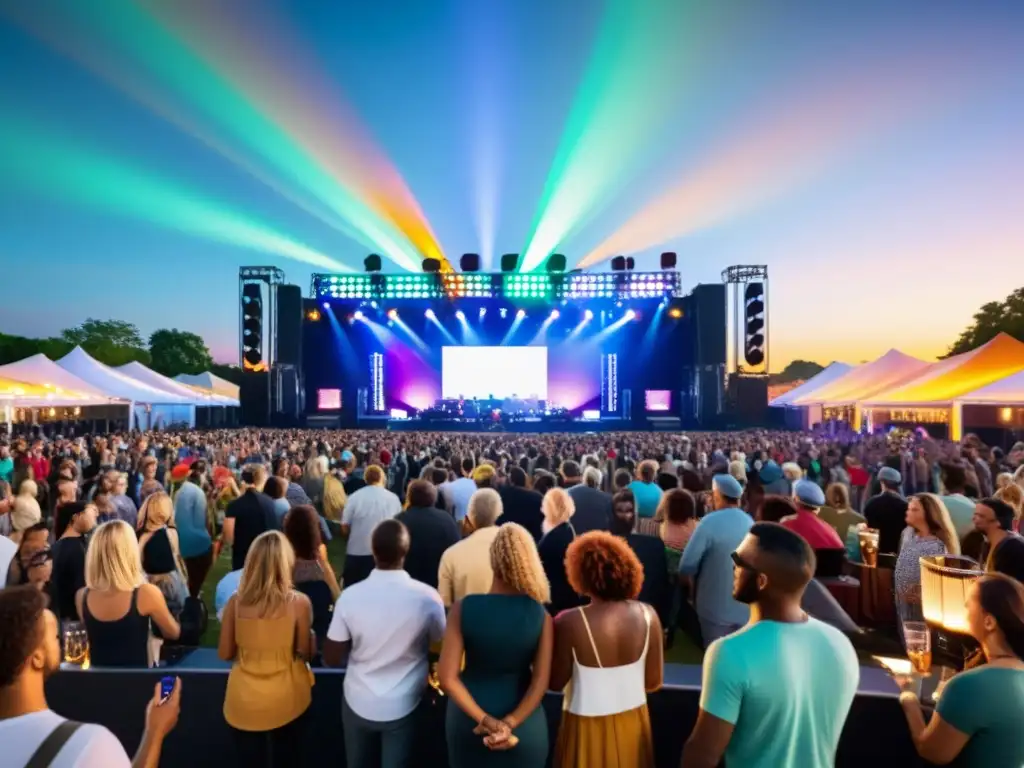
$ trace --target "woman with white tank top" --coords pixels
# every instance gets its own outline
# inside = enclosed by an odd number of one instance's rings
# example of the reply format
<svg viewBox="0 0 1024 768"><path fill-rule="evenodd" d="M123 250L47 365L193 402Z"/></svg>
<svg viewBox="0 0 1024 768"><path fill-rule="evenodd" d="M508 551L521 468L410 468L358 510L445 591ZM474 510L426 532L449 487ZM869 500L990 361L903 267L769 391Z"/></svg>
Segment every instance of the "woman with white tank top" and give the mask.
<svg viewBox="0 0 1024 768"><path fill-rule="evenodd" d="M654 609L635 600L642 584L643 570L634 553L622 539L603 532L592 532L577 538L566 553L565 565L569 582L578 593L591 599L589 606L564 611L555 620L555 642L550 685L552 690L564 690L563 711L553 763L564 768L648 768L654 764L654 751L646 695L661 687L663 668L662 628Z"/></svg>

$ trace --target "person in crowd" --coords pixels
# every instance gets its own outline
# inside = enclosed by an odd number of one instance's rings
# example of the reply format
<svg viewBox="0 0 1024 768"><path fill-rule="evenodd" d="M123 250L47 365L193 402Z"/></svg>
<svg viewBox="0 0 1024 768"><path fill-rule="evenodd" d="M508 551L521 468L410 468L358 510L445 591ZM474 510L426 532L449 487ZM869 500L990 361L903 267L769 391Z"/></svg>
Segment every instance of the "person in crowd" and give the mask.
<svg viewBox="0 0 1024 768"><path fill-rule="evenodd" d="M290 502L287 497L287 493L289 485L287 480L276 475L268 478L263 488L263 493L270 498L273 503L278 526L281 527L285 516L292 507Z"/></svg>
<svg viewBox="0 0 1024 768"><path fill-rule="evenodd" d="M323 509L324 481L324 471L318 456L311 456L303 466L302 480L300 484L307 497L318 512Z"/></svg>
<svg viewBox="0 0 1024 768"><path fill-rule="evenodd" d="M1013 532L1014 510L1006 503L996 498L985 498L977 503L973 517L975 527L985 538L986 548L982 561L986 571L1006 574L1019 581L1024 581L1024 538Z"/></svg>
<svg viewBox="0 0 1024 768"><path fill-rule="evenodd" d="M637 519L653 518L662 495L662 491L655 482L658 466L656 462L649 460L641 462L636 471L636 477L628 486L629 490L633 492L637 507Z"/></svg>
<svg viewBox="0 0 1024 768"><path fill-rule="evenodd" d="M573 589L568 580L564 565L566 551L577 535L571 519L575 511L572 498L564 489L554 488L543 497L542 510L545 519L543 526L544 534L537 547L542 564L550 586L551 600L548 606L549 613L554 616L567 609L576 607L583 604L583 599Z"/></svg>
<svg viewBox="0 0 1024 768"><path fill-rule="evenodd" d="M469 505L468 517L474 529L469 536L450 547L442 554L438 570L438 590L446 607L451 606L467 595L487 593L491 588L493 576L491 565L490 548L499 533L497 522L503 513L501 498L494 489L483 489L474 493Z"/></svg>
<svg viewBox="0 0 1024 768"><path fill-rule="evenodd" d="M96 527L98 511L94 505L86 502L73 502L59 507L56 514L55 531L60 537L53 547L53 571L51 579L51 608L60 622L77 621L79 616L75 602L79 590L85 587L86 555L88 542L87 536Z"/></svg>
<svg viewBox="0 0 1024 768"><path fill-rule="evenodd" d="M669 575L667 551L660 538L634 532L636 522L635 507L629 491L623 491L616 495L615 513L612 520L610 533L625 540L642 567L642 576L640 590L637 599L652 606L657 613L663 625L669 625L673 597L672 582ZM575 587L566 569L567 578L575 594L587 596ZM687 493L676 488L674 492Z"/></svg>
<svg viewBox="0 0 1024 768"><path fill-rule="evenodd" d="M617 469L613 476L613 494L628 489L633 480L633 478L629 471L625 469Z"/></svg>
<svg viewBox="0 0 1024 768"><path fill-rule="evenodd" d="M571 459L561 462L558 468L559 484L563 489L568 490L574 487L579 486L582 482L582 472L579 462Z"/></svg>
<svg viewBox="0 0 1024 768"><path fill-rule="evenodd" d="M901 537L894 575L896 606L901 619L900 631L902 636L902 621L923 621L921 598L921 580L920 561L922 557L950 554L960 555L960 543L944 505L937 495L927 493L913 496L909 500L906 521L907 525Z"/></svg>
<svg viewBox="0 0 1024 768"><path fill-rule="evenodd" d="M541 496L545 496L550 490L557 487L557 479L555 475L545 470L538 470L534 473L533 484L533 490L540 494Z"/></svg>
<svg viewBox="0 0 1024 768"><path fill-rule="evenodd" d="M477 489L488 488L496 489L498 484L498 477L494 466L490 464L482 464L475 467L471 475L471 477Z"/></svg>
<svg viewBox="0 0 1024 768"><path fill-rule="evenodd" d="M851 507L848 486L842 483L833 482L829 484L825 491L825 505L818 510L818 517L833 528L841 541L845 544L850 527L866 523L866 519Z"/></svg>
<svg viewBox="0 0 1024 768"><path fill-rule="evenodd" d="M1010 505L1014 512L1013 532L1020 533L1020 525L1022 516L1024 516L1024 488L1011 481L1011 482L996 491L993 497Z"/></svg>
<svg viewBox="0 0 1024 768"><path fill-rule="evenodd" d="M160 683L156 682L154 694L146 706L143 736L134 758L130 759L117 737L104 726L68 721L49 709L45 693L45 683L61 666L58 619L46 608L45 596L36 590L23 587L0 592L0 626L4 627L0 641L0 749L4 765L91 768L157 768L164 740L177 724L181 702L181 680L176 678L171 695L164 700Z"/></svg>
<svg viewBox="0 0 1024 768"><path fill-rule="evenodd" d="M724 757L728 765L771 768L779 766L833 766L839 739L857 689L859 678L858 657L849 639L836 629L809 616L801 609L801 598L816 569L813 550L801 536L775 523L756 523L732 554L736 572L733 596L751 607L750 623L741 631L713 642L706 653L698 719L683 751L682 768L714 768Z"/></svg>
<svg viewBox="0 0 1024 768"><path fill-rule="evenodd" d="M324 517L328 520L340 523L347 500L347 496L344 485L334 472L328 472L323 479L323 501L322 505Z"/></svg>
<svg viewBox="0 0 1024 768"><path fill-rule="evenodd" d="M868 500L864 508L864 517L869 527L879 531L879 553L897 553L899 546L900 538L906 525L907 500L900 493L902 477L899 471L890 467L882 467L877 476L881 489L880 493Z"/></svg>
<svg viewBox="0 0 1024 768"><path fill-rule="evenodd" d="M217 652L221 659L233 662L227 685L223 710L225 719L232 730L239 764L272 768L301 765L313 680L308 664L314 653L312 628L313 614L309 599L293 588L294 552L282 532L271 530L259 535L248 550L237 594L230 598L224 610Z"/></svg>
<svg viewBox="0 0 1024 768"><path fill-rule="evenodd" d="M313 614L313 628L319 643L324 640L331 620L331 610L341 591L337 578L327 556L327 549L321 542L317 511L311 505L298 505L285 516L283 532L295 554L293 577L294 588L309 598Z"/></svg>
<svg viewBox="0 0 1024 768"><path fill-rule="evenodd" d="M349 496L343 514L341 528L342 536L347 538L346 558L344 566L343 581L346 588L364 580L373 569L371 538L373 528L382 520L393 518L401 512L401 500L385 487L386 475L379 465L370 465L364 472L365 486Z"/></svg>
<svg viewBox="0 0 1024 768"><path fill-rule="evenodd" d="M284 484L286 498L290 507L302 504L310 504L311 501L302 486L292 478L292 474L293 466L290 460L286 458L279 458L274 465L274 472L273 476ZM299 469L299 476L301 479L301 469Z"/></svg>
<svg viewBox="0 0 1024 768"><path fill-rule="evenodd" d="M669 557L670 570L674 573L678 570L678 563L685 548L697 526L696 513L696 503L692 494L684 489L674 489L664 494L655 517L661 520L659 534Z"/></svg>
<svg viewBox="0 0 1024 768"><path fill-rule="evenodd" d="M962 539L974 529L973 518L975 502L965 495L967 481L964 467L954 464L945 464L942 468L942 482L945 492L941 499L949 514L959 538Z"/></svg>
<svg viewBox="0 0 1024 768"><path fill-rule="evenodd" d="M128 494L128 481L127 474L123 472L116 472L113 478L113 493L111 498L117 517L127 523L133 528L137 527L138 508Z"/></svg>
<svg viewBox="0 0 1024 768"><path fill-rule="evenodd" d="M267 531L280 529L273 501L262 491L268 479L265 467L261 464L249 464L242 470L241 477L243 489L242 495L227 505L223 523L223 541L232 547L232 570L242 570L250 546L257 537Z"/></svg>
<svg viewBox="0 0 1024 768"><path fill-rule="evenodd" d="M410 576L403 563L410 550L410 534L398 518L381 521L373 530L371 539L375 568L365 580L343 592L335 607L324 651L324 662L330 666L346 666L342 712L347 765L355 766L397 768L412 765L416 741L417 710L426 687L429 647L444 637L446 623L444 606L436 590Z"/></svg>
<svg viewBox="0 0 1024 768"><path fill-rule="evenodd" d="M445 498L447 509L451 510L456 521L460 523L467 514L470 500L478 489L471 477L475 466L473 458L467 456L457 460L453 459L452 466L461 474L456 480L442 484L440 491Z"/></svg>
<svg viewBox="0 0 1024 768"><path fill-rule="evenodd" d="M0 444L0 481L9 484L12 480L14 472L14 460L11 455L10 446L4 444Z"/></svg>
<svg viewBox="0 0 1024 768"><path fill-rule="evenodd" d="M567 768L585 768L602 763L596 757L605 754L607 763L624 768L654 768L654 749L646 695L661 688L663 671L662 632L658 616L640 597L642 585L646 580L646 569L621 538L598 531L579 536L570 546L566 556L566 572L576 592L589 598L589 605L561 613L554 621L554 645L549 688L556 691L567 690L555 750L555 764Z"/></svg>
<svg viewBox="0 0 1024 768"><path fill-rule="evenodd" d="M141 508L142 504L149 495L161 489L163 487L156 477L159 465L159 462L155 456L144 456L139 463L139 472L134 491L136 497L132 500L136 502L137 508Z"/></svg>
<svg viewBox="0 0 1024 768"><path fill-rule="evenodd" d="M0 537L9 538L13 530L11 519L11 510L13 502L13 495L11 489L10 484L4 480L0 480Z"/></svg>
<svg viewBox="0 0 1024 768"><path fill-rule="evenodd" d="M184 606L185 599L188 595L187 576L180 554L179 540L174 518L174 508L169 496L163 492L150 495L143 504L139 517L139 545L143 569L149 582L161 590L173 615L179 616Z"/></svg>
<svg viewBox="0 0 1024 768"><path fill-rule="evenodd" d="M498 490L502 500L503 513L499 521L499 525L515 522L528 530L537 542L542 538L543 515L541 508L543 498L541 494L528 487L528 475L521 467L513 466L508 473L508 482Z"/></svg>
<svg viewBox="0 0 1024 768"><path fill-rule="evenodd" d="M439 683L448 697L446 728L449 761L451 768L533 768L546 764L549 743L547 720L541 704L550 680L553 642L552 621L542 606L550 600L550 589L532 537L521 525L511 524L499 527L489 550L494 581L486 594L468 595L454 604L449 614L438 670Z"/></svg>
<svg viewBox="0 0 1024 768"><path fill-rule="evenodd" d="M604 474L596 467L588 467L583 471L581 480L567 487L574 506L573 525L578 535L597 530L606 532L610 528L612 512L612 496L601 489ZM578 465L573 469L574 462L565 462L570 465L570 471L578 471Z"/></svg>
<svg viewBox="0 0 1024 768"><path fill-rule="evenodd" d="M19 543L25 530L42 521L42 514L40 506L37 500L38 486L34 480L26 479L20 485L11 507L11 515L12 531L11 538L15 543Z"/></svg>
<svg viewBox="0 0 1024 768"><path fill-rule="evenodd" d="M223 614L229 600L233 596L237 593L240 583L243 569L230 571L219 580L214 591L214 608L218 621L223 622Z"/></svg>
<svg viewBox="0 0 1024 768"><path fill-rule="evenodd" d="M705 647L717 639L733 633L747 622L750 611L747 603L734 599L732 592L732 555L753 524L752 520L739 506L742 488L732 475L723 474L713 476L713 511L704 517L695 530L680 559L679 571L682 576L700 576L696 586L695 606Z"/></svg>
<svg viewBox="0 0 1024 768"><path fill-rule="evenodd" d="M918 696L908 689L901 694L900 699L918 755L931 763L944 765L952 763L980 768L1024 765L1024 741L1020 732L1020 714L1024 709L1024 585L1004 574L987 574L971 586L967 601L967 617L971 635L980 645L986 661L984 665L955 675L945 684L934 713L926 724Z"/></svg>
<svg viewBox="0 0 1024 768"><path fill-rule="evenodd" d="M180 551L188 576L188 594L197 598L213 562L213 543L209 528L207 505L207 498L204 488L208 466L204 460L200 459L192 463L186 482L181 486L174 499L174 518L178 535Z"/></svg>
<svg viewBox="0 0 1024 768"><path fill-rule="evenodd" d="M818 510L825 505L825 496L818 484L810 480L798 480L793 486L793 494L797 511L795 515L783 519L780 524L802 536L815 551L818 562L819 576L835 577L840 575L845 556L845 544L839 537L835 529L818 517Z"/></svg>
<svg viewBox="0 0 1024 768"><path fill-rule="evenodd" d="M86 555L85 572L86 585L75 597L77 613L84 623L88 637L91 663L98 667L126 667L145 668L151 666L150 649L150 620L154 623L165 640L176 640L180 633L180 625L171 613L160 588L146 582L135 532L124 521L116 520L101 524L91 535Z"/></svg>
<svg viewBox="0 0 1024 768"><path fill-rule="evenodd" d="M760 482L766 495L770 495L787 496L791 495L791 485L777 462L772 459L768 459L762 466L758 473Z"/></svg>
<svg viewBox="0 0 1024 768"><path fill-rule="evenodd" d="M15 531L18 535L16 540L12 535L12 542L17 541L15 554L10 563L6 581L6 586L17 586L32 583L38 585L45 574L38 567L33 565L36 556L49 549L50 533L49 528L45 522L40 521L20 531ZM48 575L45 581L50 580Z"/></svg>
<svg viewBox="0 0 1024 768"><path fill-rule="evenodd" d="M394 518L406 527L410 539L408 550L403 559L405 571L414 579L437 589L441 560L445 551L459 542L461 537L458 525L450 515L435 507L438 495L437 488L425 480L415 480L407 486L406 509Z"/></svg>

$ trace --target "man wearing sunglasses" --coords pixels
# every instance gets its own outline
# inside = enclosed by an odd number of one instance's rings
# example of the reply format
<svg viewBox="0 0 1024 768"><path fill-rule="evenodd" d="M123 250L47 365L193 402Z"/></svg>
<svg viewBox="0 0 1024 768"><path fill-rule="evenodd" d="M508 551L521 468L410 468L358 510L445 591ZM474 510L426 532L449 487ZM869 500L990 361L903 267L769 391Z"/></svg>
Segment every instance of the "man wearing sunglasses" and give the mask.
<svg viewBox="0 0 1024 768"><path fill-rule="evenodd" d="M725 755L727 765L748 768L787 766L821 767L834 765L837 744L860 679L856 653L849 639L838 630L805 614L800 600L815 571L815 554L803 537L775 523L757 523L732 554L734 566L733 597L750 605L750 623L737 633L714 642L706 652L699 717L684 750L682 768L714 768Z"/></svg>

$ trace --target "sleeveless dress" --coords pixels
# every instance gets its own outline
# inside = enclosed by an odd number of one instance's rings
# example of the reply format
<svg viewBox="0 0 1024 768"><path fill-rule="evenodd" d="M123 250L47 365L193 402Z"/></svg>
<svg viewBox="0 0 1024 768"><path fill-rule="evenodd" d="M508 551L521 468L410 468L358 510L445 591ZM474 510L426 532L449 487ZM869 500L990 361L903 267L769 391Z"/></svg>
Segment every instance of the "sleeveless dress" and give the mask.
<svg viewBox="0 0 1024 768"><path fill-rule="evenodd" d="M138 588L132 592L129 609L126 614L117 620L106 621L95 618L90 611L88 604L88 588L84 593L82 603L83 617L89 644L90 664L97 667L128 667L145 669L149 667L149 617L139 614L137 604Z"/></svg>
<svg viewBox="0 0 1024 768"><path fill-rule="evenodd" d="M502 718L517 707L530 683L532 666L542 632L546 612L543 605L524 595L479 594L465 597L461 603L461 625L465 649L465 664L461 674L462 682L482 709L496 718ZM476 724L449 698L446 716L446 733L450 768L537 768L546 765L549 747L547 722L543 707L539 706L513 731L520 743L506 751L492 751L483 744L483 736L472 734Z"/></svg>
<svg viewBox="0 0 1024 768"><path fill-rule="evenodd" d="M645 667L650 637L650 613L647 606L642 606L647 626L647 633L642 653L634 663L603 668L584 609L578 609L599 667L584 666L577 661L574 649L572 678L564 693L562 717L556 744L554 765L564 768L651 768L654 764L654 749L645 688Z"/></svg>
<svg viewBox="0 0 1024 768"><path fill-rule="evenodd" d="M313 676L307 664L295 655L295 623L294 608L290 605L285 615L278 618L244 618L237 615L238 601L234 602L235 624L236 658L229 675L223 710L226 723L239 730L254 732L270 731L286 725L302 715L310 705Z"/></svg>

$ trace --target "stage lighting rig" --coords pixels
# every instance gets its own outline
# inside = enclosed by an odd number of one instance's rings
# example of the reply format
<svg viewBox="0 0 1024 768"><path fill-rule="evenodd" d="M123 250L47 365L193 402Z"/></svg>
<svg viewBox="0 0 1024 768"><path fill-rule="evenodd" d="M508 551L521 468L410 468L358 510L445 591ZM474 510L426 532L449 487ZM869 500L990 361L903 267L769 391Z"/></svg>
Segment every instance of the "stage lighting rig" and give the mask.
<svg viewBox="0 0 1024 768"><path fill-rule="evenodd" d="M480 268L480 258L479 254L473 253L464 253L460 259L460 267L463 272L473 273L474 272L479 272Z"/></svg>
<svg viewBox="0 0 1024 768"><path fill-rule="evenodd" d="M662 252L660 258L660 266L662 270L671 270L676 268L677 262L677 254L674 252Z"/></svg>
<svg viewBox="0 0 1024 768"><path fill-rule="evenodd" d="M399 315L398 310L393 308L387 311L387 317L391 320L396 320Z"/></svg>
<svg viewBox="0 0 1024 768"><path fill-rule="evenodd" d="M519 258L519 254L511 253L507 253L502 255L500 262L501 271L506 273L515 272L518 265Z"/></svg>
<svg viewBox="0 0 1024 768"><path fill-rule="evenodd" d="M561 273L565 272L567 261L565 255L556 253L550 256L547 262L546 269L548 273Z"/></svg>
<svg viewBox="0 0 1024 768"><path fill-rule="evenodd" d="M439 260L435 258L425 258L422 262L422 269L424 273L432 274L437 273L440 271L441 264Z"/></svg>
<svg viewBox="0 0 1024 768"><path fill-rule="evenodd" d="M369 254L364 260L364 268L367 273L373 273L380 272L382 268L382 260L380 255L376 254Z"/></svg>

